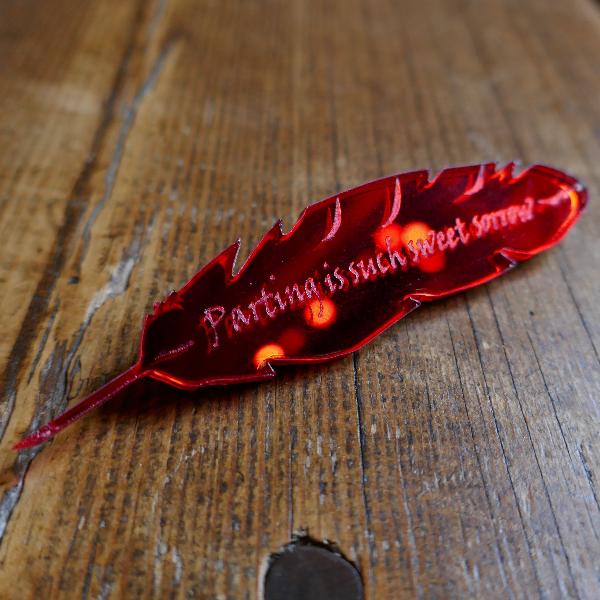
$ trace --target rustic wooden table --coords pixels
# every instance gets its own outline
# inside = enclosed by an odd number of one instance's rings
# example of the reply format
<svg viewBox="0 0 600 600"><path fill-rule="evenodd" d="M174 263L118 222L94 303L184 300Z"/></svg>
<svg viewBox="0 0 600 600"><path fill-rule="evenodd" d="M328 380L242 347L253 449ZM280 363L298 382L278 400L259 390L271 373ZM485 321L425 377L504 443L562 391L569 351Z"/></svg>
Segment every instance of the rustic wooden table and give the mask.
<svg viewBox="0 0 600 600"><path fill-rule="evenodd" d="M360 569L368 598L455 597L598 597L600 586L600 274L600 4L593 1L346 0L337 2L105 1L0 2L0 130L1 342L0 598L255 598L265 559L303 528L316 538L333 540ZM590 209L563 244L493 283L417 311L353 356L324 366L285 369L277 382L186 393L149 383L96 412L42 448L16 454L10 447L22 435L133 362L143 313L171 287L177 287L239 234L245 255L278 215L289 226L308 202L370 179L404 170L508 159L552 164L582 178L590 190Z"/></svg>

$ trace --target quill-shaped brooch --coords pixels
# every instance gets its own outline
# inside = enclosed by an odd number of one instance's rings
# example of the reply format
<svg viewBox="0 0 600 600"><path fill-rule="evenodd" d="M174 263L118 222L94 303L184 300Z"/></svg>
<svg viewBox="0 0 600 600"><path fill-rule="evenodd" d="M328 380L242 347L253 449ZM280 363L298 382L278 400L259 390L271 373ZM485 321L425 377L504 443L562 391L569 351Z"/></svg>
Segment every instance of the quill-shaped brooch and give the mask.
<svg viewBox="0 0 600 600"><path fill-rule="evenodd" d="M330 360L353 352L426 301L437 299L487 282L560 241L577 219L587 200L586 190L573 178L550 167L534 166L514 176L512 163L497 171L494 163L446 169L430 181L427 171L410 172L374 181L308 206L290 231L283 234L281 220L269 230L237 273L233 274L239 240L218 255L177 292L172 292L144 321L138 360L132 367L51 422L24 438L15 448L27 448L45 441L140 378L152 378L189 391L204 386L274 378L276 365Z"/></svg>

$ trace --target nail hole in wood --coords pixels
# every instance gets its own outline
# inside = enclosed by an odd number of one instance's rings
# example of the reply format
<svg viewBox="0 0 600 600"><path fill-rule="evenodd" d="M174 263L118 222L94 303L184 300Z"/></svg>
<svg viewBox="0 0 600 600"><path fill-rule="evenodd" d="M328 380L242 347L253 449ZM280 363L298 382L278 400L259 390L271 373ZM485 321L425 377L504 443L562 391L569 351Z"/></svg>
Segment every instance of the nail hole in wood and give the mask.
<svg viewBox="0 0 600 600"><path fill-rule="evenodd" d="M319 542L302 533L294 537L292 541L280 551L269 556L266 566L263 583L263 600L363 600L364 596L363 586L360 574L355 565L342 555L335 545L327 542Z"/></svg>

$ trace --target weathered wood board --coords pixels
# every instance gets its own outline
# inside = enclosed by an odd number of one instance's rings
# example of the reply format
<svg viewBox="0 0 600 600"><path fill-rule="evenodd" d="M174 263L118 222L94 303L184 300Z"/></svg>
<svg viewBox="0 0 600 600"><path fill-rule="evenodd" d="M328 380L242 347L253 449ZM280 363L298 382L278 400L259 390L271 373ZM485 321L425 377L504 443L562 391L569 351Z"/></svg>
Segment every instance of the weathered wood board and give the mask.
<svg viewBox="0 0 600 600"><path fill-rule="evenodd" d="M2 293L0 434L0 596L4 598L256 598L263 562L302 528L315 538L332 540L360 569L369 600L406 597L597 598L600 584L600 5L590 0L548 1L376 0L254 2L169 0L151 2L0 1L0 282ZM552 164L581 178L590 189L588 212L562 245L487 286L419 310L352 357L323 366L285 369L275 382L185 393L152 383L94 413L43 448L16 455L10 448L23 432L44 421L133 362L143 315L167 290L181 286L200 266L240 235L245 255L279 215L290 226L307 203L373 178L400 171L508 159Z"/></svg>

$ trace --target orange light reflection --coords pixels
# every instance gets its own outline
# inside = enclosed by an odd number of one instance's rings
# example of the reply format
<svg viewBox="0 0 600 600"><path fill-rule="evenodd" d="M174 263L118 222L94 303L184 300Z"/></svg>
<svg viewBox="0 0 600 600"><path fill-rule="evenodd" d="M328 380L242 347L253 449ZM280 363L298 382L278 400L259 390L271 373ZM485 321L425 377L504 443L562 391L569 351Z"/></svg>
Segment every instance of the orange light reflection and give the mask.
<svg viewBox="0 0 600 600"><path fill-rule="evenodd" d="M413 221L403 227L395 223L380 229L374 235L374 240L377 248L382 251L388 250L387 241L389 239L390 248L394 250L401 246L406 248L407 255L409 255L408 246L409 240L416 244L416 240L420 239L425 240L431 230L430 226L423 222L417 221ZM437 272L443 269L446 263L446 258L444 253L437 249L433 255L426 257L420 256L419 261L416 265L421 271L429 273Z"/></svg>
<svg viewBox="0 0 600 600"><path fill-rule="evenodd" d="M374 236L374 240L377 248L383 251L387 250L387 238L389 238L391 249L397 249L402 242L402 227L397 224L393 223L385 227L378 229Z"/></svg>
<svg viewBox="0 0 600 600"><path fill-rule="evenodd" d="M431 229L426 223L418 221L413 221L405 226L402 230L401 235L401 241L406 247L409 241L413 241L414 245L418 239L426 240ZM446 263L446 258L444 253L437 249L433 255L426 257L421 256L416 266L422 271L428 273L438 272L443 269Z"/></svg>
<svg viewBox="0 0 600 600"><path fill-rule="evenodd" d="M325 328L331 325L336 320L336 308L334 303L329 299L325 298L315 300L309 303L304 310L304 317L307 324L316 328Z"/></svg>
<svg viewBox="0 0 600 600"><path fill-rule="evenodd" d="M259 349L255 354L254 359L254 363L257 368L260 368L265 366L269 359L275 358L279 358L285 356L284 349L280 346L276 344L266 344Z"/></svg>

